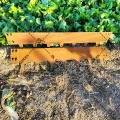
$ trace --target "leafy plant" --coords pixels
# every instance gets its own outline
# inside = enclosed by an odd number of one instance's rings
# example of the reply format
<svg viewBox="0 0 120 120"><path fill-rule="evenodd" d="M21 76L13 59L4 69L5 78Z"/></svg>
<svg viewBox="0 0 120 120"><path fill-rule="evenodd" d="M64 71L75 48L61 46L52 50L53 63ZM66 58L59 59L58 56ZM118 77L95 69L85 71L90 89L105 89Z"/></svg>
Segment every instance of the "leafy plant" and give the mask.
<svg viewBox="0 0 120 120"><path fill-rule="evenodd" d="M7 98L6 99L4 105L5 103L5 105L10 107L14 109L15 111L15 101L11 98L13 98L13 94L12 94ZM11 92L13 92L8 90L9 89L4 88L2 93L2 97L4 97L4 95L6 95L10 93Z"/></svg>
<svg viewBox="0 0 120 120"><path fill-rule="evenodd" d="M4 98L3 100L5 101L3 102L4 105L3 106L5 106L5 108L4 109L6 110L7 113L9 114L9 116L11 116L11 118L13 120L14 119L14 120L17 120L18 119L18 116L15 110L15 104L17 103L13 100L13 91L11 91L8 89L4 88L2 93L2 98ZM10 93L10 94L9 94ZM4 97L5 97L5 98Z"/></svg>
<svg viewBox="0 0 120 120"><path fill-rule="evenodd" d="M3 45L8 45L6 41L5 34L5 32L113 32L116 38L117 39L113 40L115 43L119 43L119 38L120 38L118 33L120 33L120 1L118 0L98 0L100 1L94 0L14 0L1 0L0 3L0 44Z"/></svg>

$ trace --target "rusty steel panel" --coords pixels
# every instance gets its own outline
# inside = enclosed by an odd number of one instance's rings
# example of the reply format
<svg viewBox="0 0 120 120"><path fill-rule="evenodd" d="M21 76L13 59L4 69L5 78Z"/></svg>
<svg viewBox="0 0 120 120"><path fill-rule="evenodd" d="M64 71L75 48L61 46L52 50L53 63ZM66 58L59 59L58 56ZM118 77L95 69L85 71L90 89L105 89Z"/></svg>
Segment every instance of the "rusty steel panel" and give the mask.
<svg viewBox="0 0 120 120"><path fill-rule="evenodd" d="M74 47L76 43L85 43L85 47L88 43L96 43L96 47L100 42L107 42L112 33L113 32L14 32L10 33L5 33L5 35L7 39L9 45L20 45L18 46L23 47L23 44L33 44L34 48L35 46L36 48L37 44L47 44L47 47L50 47L50 44L60 44L61 48L63 45L63 44L68 43L72 43L72 44Z"/></svg>
<svg viewBox="0 0 120 120"><path fill-rule="evenodd" d="M20 63L21 65L21 69L22 73L24 69L24 64L27 62L35 62L36 64L36 69L37 71L39 66L39 62L48 61L50 64L52 68L52 65L55 60L59 61L63 61L64 65L66 65L66 60L76 60L77 63L79 63L79 60L84 59L88 59L88 60L91 65L91 59L95 59L96 58L100 59L102 64L103 64L103 58L109 58L109 55L106 47L66 47L68 48L62 47L64 48L29 48L21 49L23 48L15 49L11 49L11 53L10 62L13 63Z"/></svg>

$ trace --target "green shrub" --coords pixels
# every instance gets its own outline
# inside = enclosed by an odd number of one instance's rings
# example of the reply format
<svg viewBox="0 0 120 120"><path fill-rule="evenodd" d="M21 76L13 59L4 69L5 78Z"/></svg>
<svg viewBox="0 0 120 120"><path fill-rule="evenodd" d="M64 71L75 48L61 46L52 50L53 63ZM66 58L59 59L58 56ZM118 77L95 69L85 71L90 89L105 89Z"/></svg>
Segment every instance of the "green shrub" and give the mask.
<svg viewBox="0 0 120 120"><path fill-rule="evenodd" d="M120 35L119 37L120 29L120 0L68 0L1 0L0 3L0 43L4 45L7 45L7 43L4 35L6 31L7 32L113 32L113 36L114 34L116 38L111 41L115 43L119 43L120 41Z"/></svg>

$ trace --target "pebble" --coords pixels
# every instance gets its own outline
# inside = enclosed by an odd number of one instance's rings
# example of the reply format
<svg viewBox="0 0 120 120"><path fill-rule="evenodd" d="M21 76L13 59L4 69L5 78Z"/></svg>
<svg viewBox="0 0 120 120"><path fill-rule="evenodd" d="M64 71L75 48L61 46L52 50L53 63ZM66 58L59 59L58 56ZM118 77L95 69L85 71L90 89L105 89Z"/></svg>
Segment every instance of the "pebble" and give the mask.
<svg viewBox="0 0 120 120"><path fill-rule="evenodd" d="M85 101L83 108L85 110L93 106L91 104L90 101Z"/></svg>

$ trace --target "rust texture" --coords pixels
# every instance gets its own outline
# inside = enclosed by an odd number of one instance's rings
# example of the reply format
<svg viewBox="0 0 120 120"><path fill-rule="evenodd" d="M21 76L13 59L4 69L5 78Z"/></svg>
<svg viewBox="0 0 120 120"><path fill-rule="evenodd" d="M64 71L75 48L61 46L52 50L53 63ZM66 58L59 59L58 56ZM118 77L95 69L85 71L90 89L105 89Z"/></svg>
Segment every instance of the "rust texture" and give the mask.
<svg viewBox="0 0 120 120"><path fill-rule="evenodd" d="M66 47L68 48L62 47L64 48L29 48L21 49L23 48L15 49L11 49L11 53L10 62L13 63L20 63L21 65L21 69L22 73L24 69L24 64L27 62L35 62L36 64L36 70L38 70L39 64L39 62L48 61L50 64L52 69L52 66L53 62L57 60L58 61L63 61L64 65L66 65L66 61L69 60L75 60L79 65L79 60L85 59L89 59L88 60L91 65L91 60L97 58L101 60L101 64L103 64L103 58L109 58L109 55L106 47Z"/></svg>
<svg viewBox="0 0 120 120"><path fill-rule="evenodd" d="M113 32L29 32L31 33L25 32L21 33L17 32L14 32L10 33L5 33L5 35L7 39L9 45L20 45L18 46L23 47L23 44L33 44L34 48L35 46L36 48L37 44L47 44L47 47L50 47L50 44L60 44L61 48L63 45L63 44L68 43L72 43L72 44L74 47L76 43L85 43L85 47L88 43L96 43L96 45L97 47L100 42L107 42L109 38L112 33Z"/></svg>

